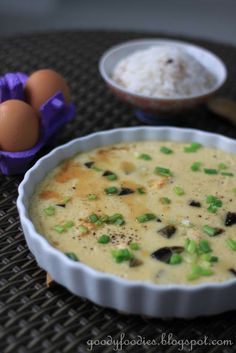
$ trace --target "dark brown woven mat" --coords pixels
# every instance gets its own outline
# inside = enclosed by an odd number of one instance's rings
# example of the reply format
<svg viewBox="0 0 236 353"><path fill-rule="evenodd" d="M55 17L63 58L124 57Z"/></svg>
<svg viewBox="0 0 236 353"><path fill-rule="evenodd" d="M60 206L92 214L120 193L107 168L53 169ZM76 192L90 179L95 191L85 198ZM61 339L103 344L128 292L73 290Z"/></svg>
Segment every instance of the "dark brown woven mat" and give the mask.
<svg viewBox="0 0 236 353"><path fill-rule="evenodd" d="M232 339L234 346L198 346L193 348L192 352L210 353L217 352L231 353L236 351L236 312L227 313L214 317L189 320L179 320L165 321L157 319L146 319L138 317L121 315L115 311L99 307L86 300L76 297L58 285L47 289L45 283L45 272L38 267L25 242L20 225L15 203L17 196L17 188L22 177L8 177L0 176L0 264L0 353L52 353L86 352L88 348L87 341L91 339L107 339L109 335L114 339L119 338L122 332L127 340L136 339L140 335L147 339L160 339L162 333L172 333L175 339L203 339L205 335L210 339ZM94 131L123 126L133 126L139 124L133 115L132 110L122 103L117 101L106 89L98 73L97 67L98 59L104 50L117 43L135 38L155 36L133 33L89 32L60 32L62 33L43 34L0 40L0 74L10 71L24 71L28 73L38 68L51 67L63 74L71 85L72 97L77 107L77 119L69 124L58 136L56 140L40 154L44 154L53 147L74 138ZM228 97L236 98L236 47L197 40L193 41L211 50L224 59L229 71L229 78L221 92ZM209 113L202 107L189 115L186 125L211 131L215 131L236 138L236 128ZM166 345L161 347L144 345L129 346L123 348L122 352L177 352L177 346ZM92 352L113 352L113 346L96 346ZM186 345L183 351L189 352Z"/></svg>

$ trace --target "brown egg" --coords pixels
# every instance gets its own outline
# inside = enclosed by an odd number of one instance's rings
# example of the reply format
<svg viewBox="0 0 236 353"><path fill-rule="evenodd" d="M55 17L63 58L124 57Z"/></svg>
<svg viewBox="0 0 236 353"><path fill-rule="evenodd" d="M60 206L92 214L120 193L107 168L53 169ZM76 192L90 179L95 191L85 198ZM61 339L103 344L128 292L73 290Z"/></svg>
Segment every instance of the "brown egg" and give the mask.
<svg viewBox="0 0 236 353"><path fill-rule="evenodd" d="M25 89L26 100L34 109L38 111L43 103L44 103L52 96L57 92L60 91L62 92L67 103L70 101L70 95L69 88L66 82L62 76L53 70L49 69L43 69L34 72L30 76L26 82Z"/></svg>
<svg viewBox="0 0 236 353"><path fill-rule="evenodd" d="M0 104L0 149L6 151L12 152L21 151L29 149L34 146L37 142L39 137L39 120L37 115L33 108L25 102L18 100L9 100Z"/></svg>

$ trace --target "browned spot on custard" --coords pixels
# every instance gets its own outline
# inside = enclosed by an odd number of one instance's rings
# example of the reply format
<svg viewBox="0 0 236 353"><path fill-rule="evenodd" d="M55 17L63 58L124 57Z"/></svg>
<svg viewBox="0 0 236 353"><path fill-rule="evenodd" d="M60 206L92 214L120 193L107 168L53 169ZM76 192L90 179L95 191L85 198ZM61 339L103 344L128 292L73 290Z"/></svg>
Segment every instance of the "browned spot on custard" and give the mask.
<svg viewBox="0 0 236 353"><path fill-rule="evenodd" d="M53 199L59 199L61 197L59 193L55 191L49 190L45 190L43 191L39 194L39 198L42 199L46 200Z"/></svg>
<svg viewBox="0 0 236 353"><path fill-rule="evenodd" d="M151 187L158 189L161 188L166 185L170 182L170 178L168 177L161 177L160 179L150 180L148 181L148 185Z"/></svg>
<svg viewBox="0 0 236 353"><path fill-rule="evenodd" d="M127 180L123 180L121 183L121 186L127 188L129 188L135 191L137 188L142 187L142 186L132 181Z"/></svg>
<svg viewBox="0 0 236 353"><path fill-rule="evenodd" d="M72 179L75 179L80 177L80 176L84 171L80 166L79 164L72 161L66 161L61 167L60 171L56 174L54 178L57 182L62 183L64 183Z"/></svg>
<svg viewBox="0 0 236 353"><path fill-rule="evenodd" d="M127 161L123 161L125 162L122 162L120 166L121 166L121 168L125 173L129 174L133 172L136 168L135 164L131 162Z"/></svg>

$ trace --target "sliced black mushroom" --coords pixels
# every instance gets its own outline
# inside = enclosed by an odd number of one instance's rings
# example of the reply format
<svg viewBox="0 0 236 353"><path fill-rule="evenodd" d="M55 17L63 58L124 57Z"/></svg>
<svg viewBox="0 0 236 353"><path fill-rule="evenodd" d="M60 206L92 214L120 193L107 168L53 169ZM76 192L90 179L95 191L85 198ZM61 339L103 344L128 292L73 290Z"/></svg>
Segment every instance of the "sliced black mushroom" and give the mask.
<svg viewBox="0 0 236 353"><path fill-rule="evenodd" d="M66 207L66 203L60 203L56 204L56 206L64 208Z"/></svg>
<svg viewBox="0 0 236 353"><path fill-rule="evenodd" d="M89 169L93 167L92 166L94 165L94 163L92 160L91 162L87 162L83 164Z"/></svg>
<svg viewBox="0 0 236 353"><path fill-rule="evenodd" d="M135 258L133 258L129 260L129 267L137 267L143 264L143 261L139 259Z"/></svg>
<svg viewBox="0 0 236 353"><path fill-rule="evenodd" d="M114 175L114 173L108 170L104 171L105 172L101 175L103 176L107 176Z"/></svg>
<svg viewBox="0 0 236 353"><path fill-rule="evenodd" d="M184 251L184 247L178 246L173 246L171 247L165 247L158 249L151 254L151 257L162 262L164 262L168 264L170 261L170 257L171 259L172 254L176 253L180 253Z"/></svg>
<svg viewBox="0 0 236 353"><path fill-rule="evenodd" d="M163 237L168 238L172 237L176 231L176 227L173 225L168 225L163 228L159 230L158 229L158 233L160 233Z"/></svg>
<svg viewBox="0 0 236 353"><path fill-rule="evenodd" d="M162 221L158 216L156 220L158 223L161 223Z"/></svg>
<svg viewBox="0 0 236 353"><path fill-rule="evenodd" d="M236 278L236 269L231 268L230 267L229 272L235 276Z"/></svg>
<svg viewBox="0 0 236 353"><path fill-rule="evenodd" d="M235 224L236 224L236 213L232 212L228 212L226 215L225 220L225 226L231 226Z"/></svg>
<svg viewBox="0 0 236 353"><path fill-rule="evenodd" d="M130 189L131 188L126 188L122 187L118 195L121 196L129 195L130 194L134 193L134 190Z"/></svg>
<svg viewBox="0 0 236 353"><path fill-rule="evenodd" d="M189 206L196 207L200 208L201 207L201 203L198 201L194 200L190 200L188 203Z"/></svg>

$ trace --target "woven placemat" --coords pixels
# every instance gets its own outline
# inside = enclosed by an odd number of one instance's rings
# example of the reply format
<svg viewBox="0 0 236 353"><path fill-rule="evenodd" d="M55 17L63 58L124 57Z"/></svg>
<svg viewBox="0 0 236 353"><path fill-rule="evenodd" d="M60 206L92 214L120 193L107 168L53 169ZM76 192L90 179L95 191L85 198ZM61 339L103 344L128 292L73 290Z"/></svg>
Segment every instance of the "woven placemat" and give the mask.
<svg viewBox="0 0 236 353"><path fill-rule="evenodd" d="M137 340L141 334L143 340L153 339L160 340L163 335L173 334L172 339L180 340L187 339L202 339L206 336L210 339L231 340L232 345L199 345L193 347L192 352L205 353L231 353L236 351L236 327L235 312L227 313L213 317L190 320L170 320L150 319L117 313L116 311L102 308L86 300L76 297L60 286L56 285L46 288L46 273L39 268L27 247L22 232L16 207L17 189L22 177L8 177L0 176L0 299L0 353L51 353L88 352L89 340L100 340L101 346L95 345L92 352L112 352L115 346L106 344L103 340L110 338L121 339L121 332L127 340ZM23 71L27 73L40 68L51 67L59 71L69 82L72 92L72 99L77 105L77 118L60 132L55 140L41 152L41 156L53 147L77 137L96 131L117 127L139 125L131 108L120 102L107 90L98 73L97 66L99 58L106 49L117 43L135 38L156 37L157 35L145 35L141 33L97 32L65 32L38 34L22 37L0 40L0 74L11 71ZM229 78L220 92L228 97L236 98L236 48L232 46L197 40L191 41L213 51L225 61L229 71ZM187 116L186 125L220 133L236 138L236 128L211 114L203 106ZM161 352L166 353L177 352L178 347L173 344L158 346L138 342L140 344L123 346L121 352ZM190 347L185 345L182 352L188 352Z"/></svg>

